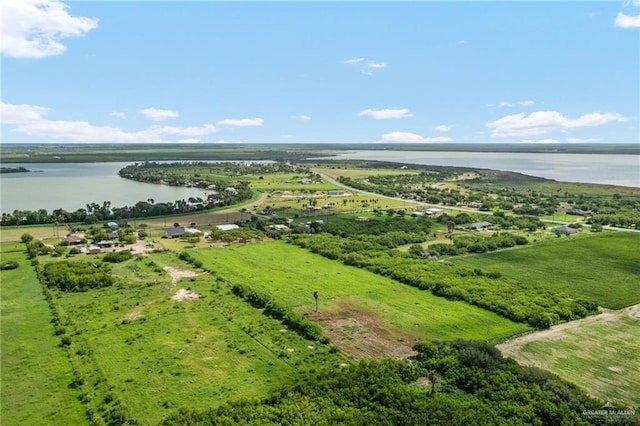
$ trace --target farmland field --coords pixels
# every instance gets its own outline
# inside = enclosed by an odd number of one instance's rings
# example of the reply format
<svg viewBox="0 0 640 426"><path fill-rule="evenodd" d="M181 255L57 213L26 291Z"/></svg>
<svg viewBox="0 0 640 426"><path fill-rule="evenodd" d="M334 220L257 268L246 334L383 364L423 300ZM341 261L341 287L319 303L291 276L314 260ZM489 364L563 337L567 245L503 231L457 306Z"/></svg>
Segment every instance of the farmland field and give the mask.
<svg viewBox="0 0 640 426"><path fill-rule="evenodd" d="M191 256L201 261L206 268L228 281L243 284L270 295L278 302L294 308L318 321L329 335L334 338L333 342L353 355L366 357L385 354L385 341L394 340L396 346L410 347L416 339L437 339L448 340L458 338L487 339L500 339L527 329L524 325L515 323L492 313L462 302L454 302L380 276L324 258L281 241L190 251ZM319 292L319 312L314 312L313 291ZM363 341L372 337L379 340L378 344L365 345Z"/></svg>
<svg viewBox="0 0 640 426"><path fill-rule="evenodd" d="M0 271L2 317L0 339L2 343L1 380L2 425L27 425L82 424L85 418L84 408L78 400L79 391L70 387L73 380L70 364L63 348L58 347L59 337L55 336L49 308L42 294L42 287L31 267L24 257L22 244L2 244L2 262L16 260L20 265L17 269Z"/></svg>
<svg viewBox="0 0 640 426"><path fill-rule="evenodd" d="M504 276L567 294L571 297L588 299L606 308L616 309L640 303L640 233L605 232L598 235L552 239L535 245L513 250L507 250L479 255L467 256L448 260L452 263L473 268L485 268L499 272Z"/></svg>
<svg viewBox="0 0 640 426"><path fill-rule="evenodd" d="M621 403L636 407L640 406L640 367L638 353L640 346L640 319L639 306L635 305L618 311L607 311L602 314L556 326L550 329L523 336L498 346L505 356L509 356L515 359L521 364L544 368L578 385L592 395L606 401Z"/></svg>

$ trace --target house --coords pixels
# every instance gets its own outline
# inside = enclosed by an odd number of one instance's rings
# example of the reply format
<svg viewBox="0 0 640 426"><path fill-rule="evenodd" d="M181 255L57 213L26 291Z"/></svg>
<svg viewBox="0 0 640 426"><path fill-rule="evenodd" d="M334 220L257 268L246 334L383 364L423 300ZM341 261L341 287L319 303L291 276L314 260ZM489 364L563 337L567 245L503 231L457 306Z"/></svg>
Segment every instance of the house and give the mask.
<svg viewBox="0 0 640 426"><path fill-rule="evenodd" d="M357 221L361 221L365 222L369 220L369 217L363 216L361 217L357 217L356 219Z"/></svg>
<svg viewBox="0 0 640 426"><path fill-rule="evenodd" d="M119 238L119 234L118 231L113 231L109 233L109 238L113 239L117 239Z"/></svg>
<svg viewBox="0 0 640 426"><path fill-rule="evenodd" d="M88 253L86 254L100 254L101 252L101 248L97 246L94 245L90 245L88 249Z"/></svg>
<svg viewBox="0 0 640 426"><path fill-rule="evenodd" d="M425 212L419 211L413 211L411 215L415 217L422 216L426 215L425 214Z"/></svg>
<svg viewBox="0 0 640 426"><path fill-rule="evenodd" d="M592 212L588 210L584 210L576 208L575 208L567 211L566 214L571 215L589 216Z"/></svg>
<svg viewBox="0 0 640 426"><path fill-rule="evenodd" d="M562 225L564 226L560 226L552 228L549 230L558 234L564 234L569 235L578 232L578 229L569 227L570 226Z"/></svg>
<svg viewBox="0 0 640 426"><path fill-rule="evenodd" d="M195 235L202 234L202 232L195 228L185 228L184 231L185 234L190 234Z"/></svg>
<svg viewBox="0 0 640 426"><path fill-rule="evenodd" d="M78 245L82 244L86 241L85 240L84 236L80 235L68 235L62 239L62 244L65 245Z"/></svg>
<svg viewBox="0 0 640 426"><path fill-rule="evenodd" d="M466 229L479 230L484 230L488 228L493 226L491 223L487 222L475 222L477 223L472 223L466 227L468 228Z"/></svg>
<svg viewBox="0 0 640 426"><path fill-rule="evenodd" d="M444 210L435 208L424 209L424 213L428 215L435 215L442 214Z"/></svg>
<svg viewBox="0 0 640 426"><path fill-rule="evenodd" d="M478 208L482 207L482 203L478 202L472 202L468 204L468 207L473 208Z"/></svg>
<svg viewBox="0 0 640 426"><path fill-rule="evenodd" d="M216 225L217 230L226 231L237 229L239 229L239 226L235 224L224 224L220 225Z"/></svg>
<svg viewBox="0 0 640 426"><path fill-rule="evenodd" d="M328 192L327 190L327 195L330 196L340 196L344 195L344 191L340 190L329 190Z"/></svg>
<svg viewBox="0 0 640 426"><path fill-rule="evenodd" d="M111 247L115 244L113 241L107 240L103 240L96 243L96 245L100 248L107 248Z"/></svg>
<svg viewBox="0 0 640 426"><path fill-rule="evenodd" d="M109 222L106 224L106 228L107 227L111 229L116 229L118 228L118 224L115 222Z"/></svg>
<svg viewBox="0 0 640 426"><path fill-rule="evenodd" d="M166 229L164 235L165 238L180 238L185 232L185 228L180 226L176 227L174 227Z"/></svg>
<svg viewBox="0 0 640 426"><path fill-rule="evenodd" d="M310 184L312 182L311 179L305 178L301 179L299 179L298 182L302 184Z"/></svg>

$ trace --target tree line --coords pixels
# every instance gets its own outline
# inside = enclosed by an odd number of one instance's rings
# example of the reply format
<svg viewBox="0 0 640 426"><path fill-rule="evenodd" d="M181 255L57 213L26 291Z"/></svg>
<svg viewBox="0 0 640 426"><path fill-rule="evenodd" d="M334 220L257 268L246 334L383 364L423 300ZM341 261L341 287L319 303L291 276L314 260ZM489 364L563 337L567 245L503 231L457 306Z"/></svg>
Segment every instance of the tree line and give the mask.
<svg viewBox="0 0 640 426"><path fill-rule="evenodd" d="M638 424L637 416L590 417L583 414L587 410L602 409L603 402L589 397L577 387L542 369L520 366L512 359L504 359L496 348L484 342L457 340L452 342L420 342L415 345L416 356L408 360L361 361L347 368L318 373L296 384L288 385L264 399L246 399L227 402L219 407L204 409L182 408L166 417L160 424L164 426L191 425L370 425L489 425L493 426L526 424L543 426L606 424L610 418L620 425ZM612 413L625 407L614 407Z"/></svg>

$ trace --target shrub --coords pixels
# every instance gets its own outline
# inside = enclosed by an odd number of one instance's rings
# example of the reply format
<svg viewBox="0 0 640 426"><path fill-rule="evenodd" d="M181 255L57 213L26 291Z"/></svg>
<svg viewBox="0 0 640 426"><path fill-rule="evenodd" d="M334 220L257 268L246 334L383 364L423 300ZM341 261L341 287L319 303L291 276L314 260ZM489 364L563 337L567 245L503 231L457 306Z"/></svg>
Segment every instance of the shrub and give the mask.
<svg viewBox="0 0 640 426"><path fill-rule="evenodd" d="M132 252L129 250L123 250L125 251L114 252L106 254L103 259L104 262L115 263L120 263L131 259L133 256Z"/></svg>
<svg viewBox="0 0 640 426"><path fill-rule="evenodd" d="M10 260L12 261L3 261L0 265L0 270L8 270L17 269L19 266L18 262L14 261Z"/></svg>

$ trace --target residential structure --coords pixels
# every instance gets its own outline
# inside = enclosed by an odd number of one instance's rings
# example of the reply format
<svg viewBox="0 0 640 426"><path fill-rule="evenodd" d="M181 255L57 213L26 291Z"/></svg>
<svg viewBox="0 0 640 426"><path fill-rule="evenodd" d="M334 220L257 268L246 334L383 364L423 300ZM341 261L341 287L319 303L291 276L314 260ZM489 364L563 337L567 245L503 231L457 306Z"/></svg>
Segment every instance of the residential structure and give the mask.
<svg viewBox="0 0 640 426"><path fill-rule="evenodd" d="M472 223L466 227L468 228L466 229L477 230L485 230L493 226L491 223L487 222L478 222L474 223Z"/></svg>
<svg viewBox="0 0 640 426"><path fill-rule="evenodd" d="M176 227L174 227L166 229L164 235L165 238L180 238L185 232L185 228L180 226Z"/></svg>
<svg viewBox="0 0 640 426"><path fill-rule="evenodd" d="M578 229L563 225L564 226L560 226L549 229L553 232L560 234L564 234L569 235L578 232Z"/></svg>

